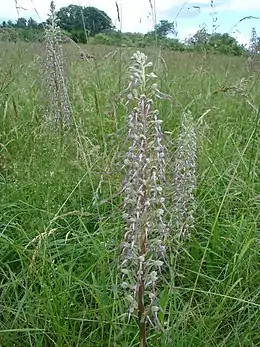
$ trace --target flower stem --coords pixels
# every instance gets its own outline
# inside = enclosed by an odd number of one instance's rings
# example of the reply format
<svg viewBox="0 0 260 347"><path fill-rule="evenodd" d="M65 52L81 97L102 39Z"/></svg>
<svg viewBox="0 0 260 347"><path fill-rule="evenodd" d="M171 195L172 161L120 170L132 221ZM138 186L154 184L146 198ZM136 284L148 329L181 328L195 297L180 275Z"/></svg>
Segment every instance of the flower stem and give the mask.
<svg viewBox="0 0 260 347"><path fill-rule="evenodd" d="M140 282L139 286L138 295L138 306L139 322L140 340L140 347L145 347L147 346L146 341L146 318L144 315L145 310L144 303L144 282L143 278Z"/></svg>

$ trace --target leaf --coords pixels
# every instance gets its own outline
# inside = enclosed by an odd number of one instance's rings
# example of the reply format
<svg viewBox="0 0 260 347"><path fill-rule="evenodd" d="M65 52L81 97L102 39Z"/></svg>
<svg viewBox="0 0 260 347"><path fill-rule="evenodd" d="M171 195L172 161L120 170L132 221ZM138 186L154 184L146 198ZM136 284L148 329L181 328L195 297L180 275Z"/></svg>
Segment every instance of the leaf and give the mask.
<svg viewBox="0 0 260 347"><path fill-rule="evenodd" d="M241 261L245 254L249 249L251 245L255 240L255 238L253 238L251 239L244 244L238 257L237 261L239 262Z"/></svg>

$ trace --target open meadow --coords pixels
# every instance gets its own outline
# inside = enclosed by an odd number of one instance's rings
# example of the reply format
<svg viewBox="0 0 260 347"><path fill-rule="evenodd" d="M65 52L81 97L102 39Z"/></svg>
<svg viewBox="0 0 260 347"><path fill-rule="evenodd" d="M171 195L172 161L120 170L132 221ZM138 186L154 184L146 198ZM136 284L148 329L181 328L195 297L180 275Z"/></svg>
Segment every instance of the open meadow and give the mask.
<svg viewBox="0 0 260 347"><path fill-rule="evenodd" d="M129 67L134 48L84 45L80 49L93 53L97 59L82 60L77 48L70 44L64 44L65 75L68 79L68 90L72 112L71 127L66 131L54 130L46 121L49 100L45 65L46 57L44 44L14 43L1 42L0 55L0 328L0 347L37 347L139 347L138 319L125 319L126 310L118 265L120 246L124 236L124 226L121 191L123 179L122 163L129 111L117 97L129 84ZM169 251L167 257L169 267L165 276L168 284L159 284L158 297L161 309L158 314L163 330L158 331L147 325L147 342L149 347L260 347L260 137L259 133L260 85L260 63L248 64L246 58L196 53L163 51L156 48L143 50L153 64L160 92L172 96L171 100L157 99L156 106L160 112L168 155L167 174L170 178L174 167L174 154L183 110L190 111L194 120L197 137L197 180L195 222L191 235L177 252Z"/></svg>

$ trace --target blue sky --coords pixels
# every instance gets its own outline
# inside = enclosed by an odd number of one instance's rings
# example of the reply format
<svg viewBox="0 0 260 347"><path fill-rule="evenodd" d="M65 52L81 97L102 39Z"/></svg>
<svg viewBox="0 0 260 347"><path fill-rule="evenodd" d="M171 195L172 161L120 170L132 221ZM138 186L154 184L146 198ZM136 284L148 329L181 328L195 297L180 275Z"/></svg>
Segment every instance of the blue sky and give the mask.
<svg viewBox="0 0 260 347"><path fill-rule="evenodd" d="M260 17L260 0L215 0L213 10L210 6L210 0L199 0L195 1L175 0L118 0L122 19L118 24L115 0L55 0L57 8L71 4L71 3L86 6L95 6L105 11L112 19L114 23L124 31L133 31L146 32L152 29L154 22L163 19L167 19L171 21L176 21L179 38L183 39L190 35L195 33L200 27L206 27L210 32L212 29L212 12L215 12L214 17L217 17L218 32L230 32L242 43L248 42L250 38L252 27L255 27L260 37L260 20L256 19L251 19L245 20L234 27L243 17L251 16ZM37 19L36 10L43 21L46 17L51 0L16 0L19 7L19 16L29 17L32 16ZM0 20L8 19L15 20L18 16L15 4L15 0L0 0ZM151 10L150 2L154 6Z"/></svg>
<svg viewBox="0 0 260 347"><path fill-rule="evenodd" d="M250 40L252 27L255 27L260 37L260 19L249 18L242 21L240 20L246 17L260 17L260 5L258 9L253 10L247 9L227 10L219 8L216 12L209 7L205 7L199 10L190 8L190 10L187 5L187 9L180 13L176 20L177 22L177 29L182 40L190 34L194 34L199 28L205 27L210 32L212 32L214 23L217 27L217 32L228 32L238 39L239 42L246 43ZM174 8L167 13L168 18L172 18L176 8Z"/></svg>

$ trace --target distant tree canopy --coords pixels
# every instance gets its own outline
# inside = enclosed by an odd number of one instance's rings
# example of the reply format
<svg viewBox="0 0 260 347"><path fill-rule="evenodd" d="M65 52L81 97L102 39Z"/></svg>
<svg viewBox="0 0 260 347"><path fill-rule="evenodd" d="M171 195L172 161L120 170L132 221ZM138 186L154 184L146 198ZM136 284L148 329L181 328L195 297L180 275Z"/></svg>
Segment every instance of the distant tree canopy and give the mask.
<svg viewBox="0 0 260 347"><path fill-rule="evenodd" d="M244 47L239 44L236 39L227 33L222 34L218 33L209 34L204 28L197 31L194 35L187 38L186 43L191 46L195 47L199 50L214 51L215 53L219 53L237 55L242 55L245 51Z"/></svg>
<svg viewBox="0 0 260 347"><path fill-rule="evenodd" d="M28 20L22 17L19 18L15 21L17 22L12 22L11 20L5 21L4 20L0 26L2 28L14 28L23 29L27 28L32 29L42 28L42 24L44 23L37 23L33 18L29 18Z"/></svg>
<svg viewBox="0 0 260 347"><path fill-rule="evenodd" d="M104 31L109 30L113 28L112 20L105 12L98 9L94 7L86 7L75 5L70 5L67 7L63 7L55 13L59 22L59 26L63 29L68 31L83 30L87 31L88 35L93 36Z"/></svg>
<svg viewBox="0 0 260 347"><path fill-rule="evenodd" d="M99 44L105 44L143 47L153 45L156 41L163 48L182 51L204 51L223 54L240 55L252 53L256 54L260 53L260 39L257 35L255 28L253 27L250 47L246 48L238 43L236 39L227 33L223 34L217 33L209 34L205 28L198 30L194 35L189 37L183 42L176 38L177 34L175 23L167 20L160 20L154 27L154 29L146 34L138 33L124 33L115 28L110 17L103 11L91 6L87 7L76 5L70 5L55 11L55 6L52 0L51 8L63 33L71 39L77 42L84 43L88 41ZM44 38L44 26L51 23L51 14L46 22L38 23L32 18L26 19L22 17L13 22L9 20L3 21L0 25L0 40L16 41L19 39L29 41L42 41Z"/></svg>
<svg viewBox="0 0 260 347"><path fill-rule="evenodd" d="M170 22L167 20L162 20L157 24L155 26L155 30L158 36L162 38L165 37L167 37L169 35L176 35L177 33L174 22Z"/></svg>
<svg viewBox="0 0 260 347"><path fill-rule="evenodd" d="M203 28L199 30L192 36L190 36L186 39L186 43L192 45L204 45L208 43L211 35L207 32L205 28Z"/></svg>
<svg viewBox="0 0 260 347"><path fill-rule="evenodd" d="M27 20L24 18L18 18L18 19L15 25L17 28L26 28L27 26Z"/></svg>
<svg viewBox="0 0 260 347"><path fill-rule="evenodd" d="M27 27L31 29L33 29L38 28L38 24L34 19L30 18L29 19L27 22Z"/></svg>
<svg viewBox="0 0 260 347"><path fill-rule="evenodd" d="M177 32L175 28L175 26L174 22L170 22L167 20L160 20L160 22L155 25L154 30L148 33L147 32L147 36L155 36L159 38L165 38L169 35L173 35L176 36Z"/></svg>

